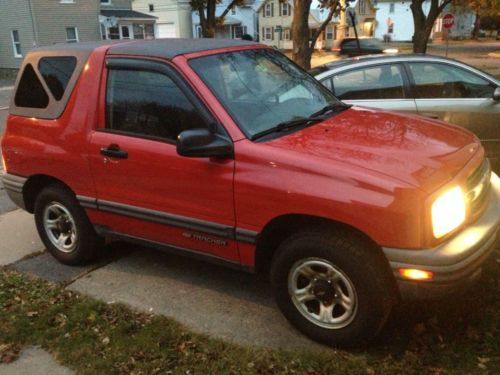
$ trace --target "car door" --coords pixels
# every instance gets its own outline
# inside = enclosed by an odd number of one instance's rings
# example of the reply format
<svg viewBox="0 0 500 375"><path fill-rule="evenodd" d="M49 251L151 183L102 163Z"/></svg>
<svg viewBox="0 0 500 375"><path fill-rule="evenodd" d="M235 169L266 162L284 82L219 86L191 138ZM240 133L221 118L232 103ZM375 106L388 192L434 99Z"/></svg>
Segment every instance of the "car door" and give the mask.
<svg viewBox="0 0 500 375"><path fill-rule="evenodd" d="M461 126L475 133L481 140L488 156L494 159L500 158L500 102L493 100L493 93L497 85L473 72L451 64L440 62L407 62L414 87L416 105L419 114L425 116L438 119Z"/></svg>
<svg viewBox="0 0 500 375"><path fill-rule="evenodd" d="M416 107L414 99L410 97L407 79L402 65L398 63L386 63L355 68L335 73L328 77L321 79L321 82L335 94L341 100L349 104L371 107L404 112L416 113Z"/></svg>
<svg viewBox="0 0 500 375"><path fill-rule="evenodd" d="M163 63L136 59L114 58L107 60L107 70L101 97L102 105L99 124L91 137L90 161L97 194L97 214L91 219L107 232L130 238L171 245L204 253L236 262L239 261L237 247L233 239L235 220L234 216L233 191L234 159L193 158L183 157L176 152L176 138L183 129L208 128L225 136L225 132L194 93L172 67Z"/></svg>

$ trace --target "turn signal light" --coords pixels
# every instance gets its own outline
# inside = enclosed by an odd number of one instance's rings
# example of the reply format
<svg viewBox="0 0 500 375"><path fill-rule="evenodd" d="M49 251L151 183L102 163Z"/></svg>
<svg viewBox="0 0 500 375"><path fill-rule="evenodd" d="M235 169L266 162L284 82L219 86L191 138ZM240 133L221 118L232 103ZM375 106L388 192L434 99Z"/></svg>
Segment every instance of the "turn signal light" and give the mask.
<svg viewBox="0 0 500 375"><path fill-rule="evenodd" d="M401 268L399 271L401 276L407 279L416 280L431 280L433 277L433 273L429 271L426 271L417 269L413 269Z"/></svg>

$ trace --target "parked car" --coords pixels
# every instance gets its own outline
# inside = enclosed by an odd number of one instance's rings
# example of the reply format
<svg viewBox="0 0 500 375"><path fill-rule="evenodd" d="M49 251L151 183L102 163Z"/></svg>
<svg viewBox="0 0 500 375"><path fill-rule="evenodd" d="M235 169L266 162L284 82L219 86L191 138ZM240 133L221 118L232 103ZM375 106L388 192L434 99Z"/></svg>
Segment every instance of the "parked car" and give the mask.
<svg viewBox="0 0 500 375"><path fill-rule="evenodd" d="M2 144L2 156L6 172L3 181L11 199L34 216L38 231L49 252L66 265L87 262L99 253L104 238L120 239L202 258L250 271L268 270L278 306L291 323L311 338L332 345L356 344L372 338L381 329L395 303L401 299L430 298L460 290L477 280L483 263L494 248L499 225L500 180L491 171L479 140L466 130L427 119L345 105L316 80L272 48L246 41L164 39L160 40L60 45L30 51L21 66Z"/></svg>
<svg viewBox="0 0 500 375"><path fill-rule="evenodd" d="M440 57L424 55L400 55L398 56L381 56L365 57L334 62L312 69L311 73L345 103L418 114L429 118L441 120L464 127L473 132L479 137L496 172L500 173L500 82L493 77L477 69L457 61Z"/></svg>
<svg viewBox="0 0 500 375"><path fill-rule="evenodd" d="M390 48L383 44L380 40L373 38L365 38L361 37L359 40L359 47L356 38L346 38L335 40L332 50L334 52L340 56L357 57L355 56L378 54L385 53L389 54L393 54L398 53L398 49L394 48Z"/></svg>

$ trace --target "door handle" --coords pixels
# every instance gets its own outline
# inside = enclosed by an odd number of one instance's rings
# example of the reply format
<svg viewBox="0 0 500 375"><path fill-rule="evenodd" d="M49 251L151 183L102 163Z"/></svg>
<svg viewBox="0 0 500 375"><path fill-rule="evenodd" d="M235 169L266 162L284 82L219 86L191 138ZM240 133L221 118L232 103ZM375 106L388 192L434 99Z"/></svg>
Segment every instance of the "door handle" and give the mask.
<svg viewBox="0 0 500 375"><path fill-rule="evenodd" d="M115 144L112 144L107 147L103 147L100 149L100 153L105 156L112 157L112 158L127 159L128 157L128 152L121 150L119 146Z"/></svg>

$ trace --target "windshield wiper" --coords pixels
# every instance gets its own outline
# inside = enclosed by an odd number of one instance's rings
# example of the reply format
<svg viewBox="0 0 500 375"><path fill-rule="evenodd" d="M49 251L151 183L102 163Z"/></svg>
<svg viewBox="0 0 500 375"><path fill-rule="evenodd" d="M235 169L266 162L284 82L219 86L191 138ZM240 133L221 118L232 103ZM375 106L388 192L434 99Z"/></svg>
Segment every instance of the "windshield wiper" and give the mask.
<svg viewBox="0 0 500 375"><path fill-rule="evenodd" d="M353 106L343 103L339 103L335 104L331 104L324 107L320 110L312 114L311 114L309 118L315 118L326 114L330 112L334 113L338 113L344 111L348 109Z"/></svg>
<svg viewBox="0 0 500 375"><path fill-rule="evenodd" d="M252 141L272 133L278 132L291 129L296 127L305 126L311 125L324 120L330 116L325 116L330 112L335 113L339 113L351 107L352 106L342 103L338 103L325 106L321 110L314 113L308 117L303 117L297 118L287 121L282 122L270 128L255 134L251 137Z"/></svg>
<svg viewBox="0 0 500 375"><path fill-rule="evenodd" d="M291 129L297 127L310 125L325 120L321 117L310 117L306 118L302 117L282 122L270 128L255 134L251 137L252 141L272 133L278 132Z"/></svg>

